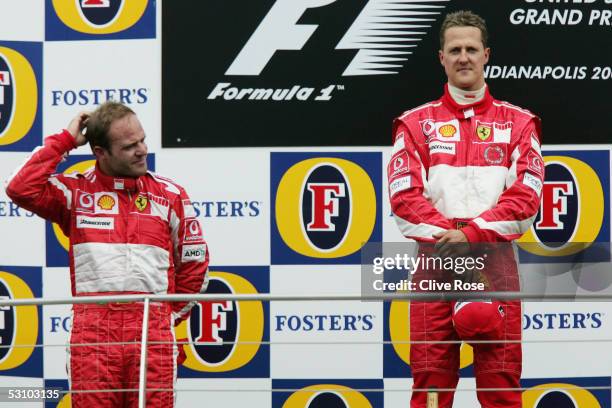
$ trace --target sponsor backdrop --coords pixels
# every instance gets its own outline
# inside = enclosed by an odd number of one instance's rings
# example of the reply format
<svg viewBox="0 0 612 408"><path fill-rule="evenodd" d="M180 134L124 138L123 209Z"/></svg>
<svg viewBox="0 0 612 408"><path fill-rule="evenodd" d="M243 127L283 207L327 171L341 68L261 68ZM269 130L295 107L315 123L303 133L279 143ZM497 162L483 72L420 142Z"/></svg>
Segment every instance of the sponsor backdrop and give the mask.
<svg viewBox="0 0 612 408"><path fill-rule="evenodd" d="M609 32L612 25L612 10L610 0L516 0L508 1L468 0L262 0L237 3L231 2L193 1L163 2L163 146L356 146L387 145L390 140L390 118L439 96L445 77L438 59L440 16L449 10L472 9L487 19L492 53L486 75L494 95L542 115L548 143L610 143L612 130L604 125L610 107L604 102L611 91L612 55L601 51L609 48ZM210 137L222 133L226 138Z"/></svg>
<svg viewBox="0 0 612 408"><path fill-rule="evenodd" d="M544 120L546 178L540 212L532 229L521 239L519 253L524 272L545 267L571 277L583 291L609 290L612 279L571 270L571 264L584 261L610 267L610 218L610 145L579 145L612 140L605 97L610 93L611 63L604 42L612 21L610 0L553 3L536 1L493 2L437 1L264 0L253 2L224 2L132 0L23 0L5 6L0 14L0 178L5 179L48 134L59 131L78 111L91 109L108 98L123 101L137 112L147 133L151 168L180 182L189 193L211 249L211 293L361 294L360 249L365 242L402 240L390 214L384 169L390 156L390 123L393 115L439 95L443 78L435 53L441 13L470 6L488 17L494 54L486 74L495 94L538 112ZM178 406L198 406L203 400L213 406L292 407L406 407L411 384L408 303L348 302L214 302L198 304L176 332L177 339L210 343L202 346L184 346L186 360L178 370L179 384ZM611 407L609 390L587 388L611 386L612 362L608 341L612 336L612 306L608 303L541 303L523 304L525 407ZM58 229L12 203L0 189L0 298L64 297L70 294L66 239ZM67 388L64 347L71 327L70 305L0 308L0 386L21 385ZM85 146L72 154L57 171L83 171L93 164L90 150ZM474 388L472 349L462 347L460 387ZM478 406L473 392L459 392L456 406ZM70 396L44 406L69 407ZM205 149L211 146L235 147L230 149ZM39 402L15 406L42 406Z"/></svg>

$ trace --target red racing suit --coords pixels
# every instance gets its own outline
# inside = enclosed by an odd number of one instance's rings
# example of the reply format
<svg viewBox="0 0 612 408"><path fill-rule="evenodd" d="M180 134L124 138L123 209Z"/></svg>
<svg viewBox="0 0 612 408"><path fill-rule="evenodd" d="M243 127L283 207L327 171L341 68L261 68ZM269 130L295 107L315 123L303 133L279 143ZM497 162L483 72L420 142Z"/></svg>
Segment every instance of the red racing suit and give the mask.
<svg viewBox="0 0 612 408"><path fill-rule="evenodd" d="M72 292L73 296L138 293L200 293L205 289L208 263L208 249L191 203L184 189L170 180L150 172L138 178L115 178L103 174L98 167L83 174L54 174L58 165L67 152L75 148L75 138L65 130L45 139L44 146L38 147L7 182L6 190L9 197L18 205L58 224L70 240L69 256ZM70 339L69 370L72 391L138 389L141 329L143 320L143 304L77 304L73 306L73 322ZM172 407L174 403L173 387L175 382L177 349L174 340L173 326L186 317L194 302L165 304L152 302L150 310L148 342L167 342L148 346L147 388L169 390L164 392L147 392L147 406ZM96 393L72 393L72 407L137 406L138 396L136 392L100 392ZM123 346L104 343L132 342ZM84 343L102 343L97 345L76 346Z"/></svg>
<svg viewBox="0 0 612 408"><path fill-rule="evenodd" d="M394 144L388 170L389 192L392 210L398 226L404 236L420 242L436 242L432 235L451 229L462 229L469 242L509 242L518 238L531 226L538 212L544 172L540 148L540 120L528 111L492 98L487 88L481 101L468 105L459 105L452 98L446 85L444 94L440 99L408 111L395 120L393 128ZM411 344L410 358L415 388L455 388L458 381L459 344ZM522 363L521 343L474 344L477 388L519 388ZM446 302L412 302L410 306L410 332L412 341L459 340L453 325L451 304ZM502 280L504 290L520 290L518 274L513 255L502 251L497 262L487 262L494 266L498 284ZM502 339L521 340L521 309L520 302L504 302L505 315L501 333ZM478 398L484 408L521 407L521 392L478 392ZM426 393L413 392L411 408L425 408ZM452 407L453 392L440 392L439 408Z"/></svg>

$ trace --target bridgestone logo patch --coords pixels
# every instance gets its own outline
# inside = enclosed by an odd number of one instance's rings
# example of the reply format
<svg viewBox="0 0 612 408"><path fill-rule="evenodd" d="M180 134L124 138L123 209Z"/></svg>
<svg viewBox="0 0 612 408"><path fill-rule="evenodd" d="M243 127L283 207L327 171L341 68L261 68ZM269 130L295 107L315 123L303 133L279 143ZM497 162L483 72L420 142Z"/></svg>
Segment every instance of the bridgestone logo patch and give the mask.
<svg viewBox="0 0 612 408"><path fill-rule="evenodd" d="M95 217L77 216L76 223L76 228L88 228L97 229L110 230L114 229L114 218L110 217Z"/></svg>
<svg viewBox="0 0 612 408"><path fill-rule="evenodd" d="M456 154L456 144L454 143L434 142L429 143L430 154L443 153L454 155Z"/></svg>

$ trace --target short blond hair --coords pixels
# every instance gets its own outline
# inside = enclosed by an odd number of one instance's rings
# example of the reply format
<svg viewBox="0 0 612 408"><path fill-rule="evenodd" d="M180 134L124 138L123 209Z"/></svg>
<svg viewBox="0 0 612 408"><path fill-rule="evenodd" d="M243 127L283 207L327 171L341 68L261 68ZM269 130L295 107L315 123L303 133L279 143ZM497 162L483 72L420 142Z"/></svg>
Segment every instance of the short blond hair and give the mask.
<svg viewBox="0 0 612 408"><path fill-rule="evenodd" d="M443 50L445 39L444 37L446 30L452 27L475 27L479 29L481 33L481 38L484 48L487 48L488 34L486 22L483 18L469 10L460 10L446 15L442 23L440 30L440 49Z"/></svg>

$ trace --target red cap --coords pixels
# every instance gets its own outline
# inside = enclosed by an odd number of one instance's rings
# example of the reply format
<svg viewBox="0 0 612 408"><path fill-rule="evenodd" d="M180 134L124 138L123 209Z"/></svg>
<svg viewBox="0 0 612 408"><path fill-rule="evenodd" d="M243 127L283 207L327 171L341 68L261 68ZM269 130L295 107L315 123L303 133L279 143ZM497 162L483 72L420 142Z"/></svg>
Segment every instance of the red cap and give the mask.
<svg viewBox="0 0 612 408"><path fill-rule="evenodd" d="M501 338L502 323L505 315L505 311L502 304L497 301L475 301L471 302L465 301L458 301L453 303L453 309L452 316L455 329L462 340L466 340L480 338L485 338L496 339Z"/></svg>

